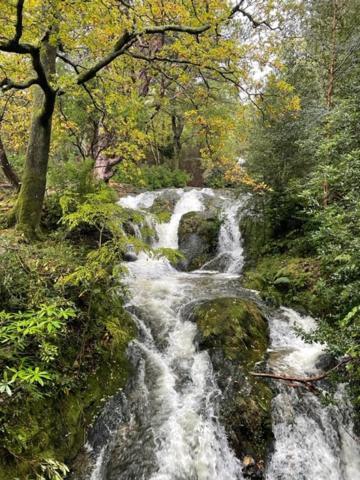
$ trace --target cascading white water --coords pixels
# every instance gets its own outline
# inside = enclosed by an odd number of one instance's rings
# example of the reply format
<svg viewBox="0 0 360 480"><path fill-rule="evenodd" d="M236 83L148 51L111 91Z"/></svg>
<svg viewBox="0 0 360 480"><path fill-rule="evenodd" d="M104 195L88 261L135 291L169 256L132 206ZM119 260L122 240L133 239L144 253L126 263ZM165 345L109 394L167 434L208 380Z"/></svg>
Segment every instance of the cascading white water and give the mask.
<svg viewBox="0 0 360 480"><path fill-rule="evenodd" d="M150 432L154 464L145 471L140 467L135 476L123 470L116 473L116 479L177 480L211 480L215 479L234 480L242 479L241 464L235 457L228 444L224 429L217 420L217 407L220 394L215 381L208 352L197 351L195 339L197 331L195 323L182 319L181 307L202 296L208 297L209 287L201 289L202 274L208 280L207 273L185 273L175 270L165 258L152 257L142 252L137 261L127 264L128 272L126 282L129 293L128 309L135 309L134 319L140 332L140 338L130 345L131 355L142 359L139 365L142 370L138 375L137 389L143 393L144 410L142 429ZM158 239L154 247L178 248L178 229L181 218L187 212L204 210L203 197L213 195L212 190L176 190L179 197L169 223L155 225ZM151 206L159 192L121 199L121 205L129 208L145 209ZM103 469L98 461L91 480L103 480ZM221 280L221 286L226 280L224 275Z"/></svg>
<svg viewBox="0 0 360 480"><path fill-rule="evenodd" d="M223 428L217 423L213 402L219 393L212 374L211 364L207 353L196 351L194 339L196 334L196 326L191 322L181 320L179 307L193 299L194 282L191 275L177 272L163 259L151 259L142 253L139 260L129 265L130 273L128 280L131 296L131 304L146 314L146 325L141 325L147 332L144 343L136 342L133 346L141 351L151 378L151 383L144 377L145 386L149 393L150 425L154 438L157 469L149 478L153 480L188 479L208 480L218 478L233 480L242 478L240 466L229 448ZM181 386L182 378L186 378L186 382Z"/></svg>
<svg viewBox="0 0 360 480"><path fill-rule="evenodd" d="M158 241L155 246L159 248L162 247L177 249L178 247L178 230L181 218L185 213L205 210L202 201L202 195L210 191L208 189L198 190L193 189L185 192L178 190L182 194L178 202L176 203L174 211L169 222L156 225L156 229L158 236Z"/></svg>
<svg viewBox="0 0 360 480"><path fill-rule="evenodd" d="M221 395L213 375L211 361L206 351L196 349L196 325L181 316L183 307L194 301L228 295L235 296L234 289L230 284L241 270L243 263L242 241L238 225L243 201L217 195L223 221L220 232L218 257L226 257L222 274L212 270L211 263L196 272L186 273L175 270L164 257L153 257L141 252L137 261L127 264L128 274L126 281L129 293L129 308L139 331L139 338L130 345L129 353L136 363L137 377L130 425L121 439L120 448L116 449L119 433L114 432L114 445L109 445L110 454L102 448L90 480L238 480L243 478L240 462L231 451L223 428L217 418ZM273 405L275 445L267 471L267 480L358 480L359 466L355 459L358 452L355 441L343 429L334 407L324 407L313 394L300 395L296 390L280 386ZM295 321L306 329L313 328L314 320L309 317L302 317L292 310L284 309L270 320L271 348L269 366L277 371L299 374L316 372L316 363L323 350L319 345L308 345L295 335L293 328ZM173 248L178 247L178 228L182 215L191 211L204 211L205 199L216 195L207 189L180 190L175 190L178 198L169 223L155 225L158 237L154 246ZM123 198L120 203L126 207L146 211L163 192L151 192ZM338 395L344 403L345 394L339 389Z"/></svg>
<svg viewBox="0 0 360 480"><path fill-rule="evenodd" d="M241 233L239 227L239 209L243 206L243 202L231 202L228 207L224 211L224 220L220 230L219 241L219 255L227 254L229 258L226 271L230 273L239 273L242 269L244 261L244 254L242 244Z"/></svg>
<svg viewBox="0 0 360 480"><path fill-rule="evenodd" d="M279 386L278 392L273 401L273 427L275 438L275 449L268 467L267 480L358 480L360 473L360 452L358 444L352 435L351 421L343 416L346 414L346 397L341 386L335 397L339 402L340 409L335 405L324 406L318 397L309 392L300 392L288 386ZM275 371L288 375L303 377L320 373L317 364L325 348L318 344L307 344L293 331L296 326L309 333L316 325L314 319L308 316L302 316L293 310L284 307L270 322L270 332L271 344L269 366Z"/></svg>

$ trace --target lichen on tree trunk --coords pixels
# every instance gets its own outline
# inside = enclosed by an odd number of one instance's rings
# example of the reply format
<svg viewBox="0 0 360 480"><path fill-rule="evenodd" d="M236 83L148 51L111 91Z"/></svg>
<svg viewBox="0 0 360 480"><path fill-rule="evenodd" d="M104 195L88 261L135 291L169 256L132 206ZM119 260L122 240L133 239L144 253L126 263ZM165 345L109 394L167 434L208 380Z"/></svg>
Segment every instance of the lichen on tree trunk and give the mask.
<svg viewBox="0 0 360 480"><path fill-rule="evenodd" d="M51 135L52 117L54 109L56 97L56 92L51 88L45 89L37 85L33 87L33 114L31 123L30 136L27 149L25 165L20 192L16 203L13 210L10 215L9 221L15 222L18 229L30 240L39 237L41 215L45 193ZM50 34L43 39L40 56L41 62L48 81L55 72L56 52L56 48L50 40Z"/></svg>

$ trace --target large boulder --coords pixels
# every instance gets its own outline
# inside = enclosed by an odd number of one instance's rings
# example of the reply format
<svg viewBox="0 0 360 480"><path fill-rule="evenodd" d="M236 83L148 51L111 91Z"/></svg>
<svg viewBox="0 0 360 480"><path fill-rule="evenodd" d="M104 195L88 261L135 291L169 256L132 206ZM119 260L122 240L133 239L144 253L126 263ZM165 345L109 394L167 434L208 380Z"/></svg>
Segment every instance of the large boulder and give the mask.
<svg viewBox="0 0 360 480"><path fill-rule="evenodd" d="M238 457L243 461L245 475L249 478L264 478L264 464L272 444L271 407L272 391L264 380L252 376L250 372L255 369L255 365L265 360L268 343L268 328L266 319L260 309L253 301L234 298L222 298L203 302L194 307L192 315L193 320L197 323L199 331L199 348L208 350L213 364L219 386L223 393L223 397L220 409L220 419L226 430L232 447Z"/></svg>
<svg viewBox="0 0 360 480"><path fill-rule="evenodd" d="M181 219L178 232L179 246L179 251L183 254L185 259L181 264L181 268L188 271L197 269L210 260L217 254L219 233L221 223L218 217L212 213L204 212L187 212Z"/></svg>

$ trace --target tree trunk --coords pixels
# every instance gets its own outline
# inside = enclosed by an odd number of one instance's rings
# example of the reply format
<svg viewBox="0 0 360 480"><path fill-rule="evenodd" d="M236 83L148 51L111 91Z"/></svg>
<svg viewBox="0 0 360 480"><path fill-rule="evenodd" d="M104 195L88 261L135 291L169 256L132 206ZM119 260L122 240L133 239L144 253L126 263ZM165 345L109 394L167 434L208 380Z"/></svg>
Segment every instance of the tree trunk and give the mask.
<svg viewBox="0 0 360 480"><path fill-rule="evenodd" d="M331 38L331 54L330 61L328 69L328 81L326 95L326 104L328 109L331 110L333 106L333 101L335 82L335 75L337 59L337 35L338 19L337 10L338 6L337 4L337 0L332 0L332 15ZM323 206L324 208L328 206L330 194L330 188L328 180L324 178L323 185Z"/></svg>
<svg viewBox="0 0 360 480"><path fill-rule="evenodd" d="M182 147L181 140L181 136L183 132L184 126L184 118L180 115L173 114L171 118L172 122L173 140L173 168L177 170L180 166L181 152Z"/></svg>
<svg viewBox="0 0 360 480"><path fill-rule="evenodd" d="M41 216L46 186L46 179L47 175L51 136L52 118L55 104L56 92L51 89L44 90L37 85L34 86L33 101L33 114L31 124L29 141L27 151L24 172L20 192L15 206L12 215L18 229L23 232L28 239L33 239L39 237ZM48 79L48 81L55 72L56 52L56 47L52 45L47 35L42 42L41 52L40 56L44 71Z"/></svg>
<svg viewBox="0 0 360 480"><path fill-rule="evenodd" d="M331 43L331 54L330 61L328 69L328 84L327 88L326 99L327 106L330 110L333 105L333 101L335 78L335 74L337 59L337 33L338 21L337 10L338 6L337 4L337 0L332 0L332 19L331 36L332 34Z"/></svg>
<svg viewBox="0 0 360 480"><path fill-rule="evenodd" d="M102 123L98 121L95 131L91 149L91 155L94 160L93 174L94 178L101 181L108 182L115 172L114 167L120 163L123 159L119 156L109 155L105 153L106 149L115 143L116 139L114 133L106 129Z"/></svg>
<svg viewBox="0 0 360 480"><path fill-rule="evenodd" d="M12 187L18 191L20 188L20 182L18 177L16 173L11 166L8 160L4 146L1 137L0 138L0 164L4 174L6 178L9 182Z"/></svg>
<svg viewBox="0 0 360 480"><path fill-rule="evenodd" d="M94 167L94 176L97 180L104 181L106 184L115 173L114 167L120 163L121 163L122 159L121 157L109 157L105 155L100 154L96 159Z"/></svg>

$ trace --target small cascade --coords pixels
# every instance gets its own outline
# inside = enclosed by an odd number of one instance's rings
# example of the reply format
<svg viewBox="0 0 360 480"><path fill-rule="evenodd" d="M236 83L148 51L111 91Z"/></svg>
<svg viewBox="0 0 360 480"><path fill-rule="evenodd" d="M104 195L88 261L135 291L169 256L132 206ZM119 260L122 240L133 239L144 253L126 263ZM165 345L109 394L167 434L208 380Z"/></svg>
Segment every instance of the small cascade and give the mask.
<svg viewBox="0 0 360 480"><path fill-rule="evenodd" d="M224 209L224 220L220 230L219 243L219 255L228 255L228 261L226 271L230 273L240 273L242 269L244 261L244 253L242 244L241 233L239 227L239 220L240 210L243 206L243 201L241 200L232 204L227 208Z"/></svg>
<svg viewBox="0 0 360 480"><path fill-rule="evenodd" d="M172 267L167 259L142 252L135 261L127 264L128 274L125 280L128 293L127 309L131 313L138 330L138 338L129 345L128 354L136 373L131 383L120 420L113 419L104 443L93 448L94 463L91 473L80 480L243 480L242 465L231 449L223 426L218 419L222 395L218 387L209 354L197 348L197 327L191 320L188 307L202 300L239 296L239 280L244 259L239 220L246 201L223 192L219 194L207 189L178 189L172 192L177 200L169 222L160 224L149 211L157 198L169 191L148 192L123 198L120 202L122 206L142 211L157 233L153 247L178 248L178 229L182 215L194 211L207 211L209 202L217 208L223 221L220 229L218 255L195 272L181 272ZM267 465L266 480L357 480L360 469L358 447L351 434L351 423L347 416L350 408L342 408L340 415L336 406L326 406L314 395L276 384L277 391L273 404L274 449ZM299 375L312 374L319 371L318 362L324 353L322 346L305 344L295 333L293 327L297 324L308 331L315 327L314 319L299 315L291 309L281 309L270 320L270 336L269 367L275 371ZM346 395L340 386L337 397L344 406Z"/></svg>
<svg viewBox="0 0 360 480"><path fill-rule="evenodd" d="M319 480L357 480L360 472L360 449L352 433L352 426L347 414L346 398L343 387L339 387L335 400L338 404L325 406L316 395L283 385L277 385L278 391L273 401L273 429L275 437L275 449L268 467L267 480L286 480L290 479ZM293 327L298 327L309 333L316 325L314 319L308 316L301 316L292 309L284 308L270 320L270 332L271 344L269 366L275 371L290 375L302 377L321 373L319 362L324 353L324 347L318 344L310 344L303 342L295 332Z"/></svg>
<svg viewBox="0 0 360 480"><path fill-rule="evenodd" d="M205 190L194 190L187 191L183 193L179 201L176 203L174 211L169 222L157 225L156 229L158 236L158 242L154 245L158 248L163 247L177 249L178 247L178 230L181 218L185 214L192 211L200 211L204 210L204 206L202 202L202 195Z"/></svg>

